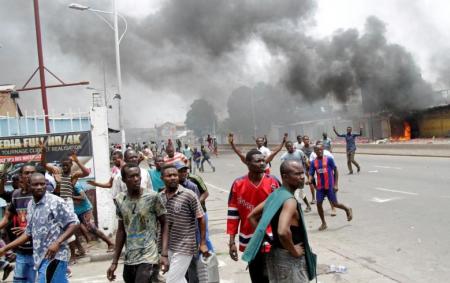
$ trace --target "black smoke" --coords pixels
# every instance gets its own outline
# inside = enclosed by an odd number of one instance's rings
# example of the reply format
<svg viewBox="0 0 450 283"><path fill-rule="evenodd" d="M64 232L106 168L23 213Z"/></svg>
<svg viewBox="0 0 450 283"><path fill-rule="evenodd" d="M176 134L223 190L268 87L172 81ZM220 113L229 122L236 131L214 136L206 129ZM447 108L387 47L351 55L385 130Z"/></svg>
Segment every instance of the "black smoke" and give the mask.
<svg viewBox="0 0 450 283"><path fill-rule="evenodd" d="M433 104L433 94L431 85L422 78L421 71L415 62L411 54L403 47L397 44L388 43L385 35L386 31L385 23L375 17L369 17L366 22L364 30L362 34L353 29L336 31L331 39L317 40L307 37L301 34L286 33L280 30L264 33L264 38L273 52L282 52L288 59L288 64L284 81L285 86L294 94L301 95L310 101L316 101L324 98L331 94L340 102L345 102L351 97L360 92L362 96L364 109L371 112L388 111L401 111L422 108Z"/></svg>
<svg viewBox="0 0 450 283"><path fill-rule="evenodd" d="M246 82L242 82L245 73L241 65L245 55L241 49L254 38L261 39L273 55L285 59L281 63L280 83L293 94L298 95L309 101L317 101L333 94L340 103L361 92L369 111L408 109L426 106L430 101L431 86L422 79L420 70L409 52L402 47L388 42L384 23L373 17L369 18L362 34L353 29L336 31L330 38L316 39L307 35L309 22L313 17L316 5L315 0L166 0L159 10L143 18L128 17L128 31L121 45L122 67L126 108L130 116L136 115L135 107L144 107L150 95L169 93L191 100L197 97L204 97L214 102L216 107L222 108L231 91ZM41 17L44 39L44 55L48 57L59 56L60 60L48 60L57 63L49 68L57 71L62 70L92 81L91 77L100 77L101 62L105 62L108 76L112 81L114 77L114 55L112 31L94 15L68 9L67 5L73 1L41 1ZM0 75L10 82L26 80L27 74L32 72L36 63L32 0L3 1L0 11L0 23L4 30L0 41L11 40L0 51L8 56L0 56L1 64ZM80 3L100 9L110 10L110 0L80 1ZM145 85L146 91L135 91L134 83Z"/></svg>

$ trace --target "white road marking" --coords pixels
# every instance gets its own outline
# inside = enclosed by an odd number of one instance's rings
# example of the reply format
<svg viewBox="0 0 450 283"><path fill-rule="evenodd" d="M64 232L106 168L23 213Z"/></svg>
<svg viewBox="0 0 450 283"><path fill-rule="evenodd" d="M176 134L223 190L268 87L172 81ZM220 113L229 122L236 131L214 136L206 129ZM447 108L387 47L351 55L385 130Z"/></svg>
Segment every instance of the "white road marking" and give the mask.
<svg viewBox="0 0 450 283"><path fill-rule="evenodd" d="M222 192L225 193L229 193L229 191L227 190L225 190L219 187L209 183L205 182L205 183L207 186Z"/></svg>
<svg viewBox="0 0 450 283"><path fill-rule="evenodd" d="M367 172L371 173L377 173L380 171L376 170L372 170Z"/></svg>
<svg viewBox="0 0 450 283"><path fill-rule="evenodd" d="M390 198L382 199L384 198L373 197L370 201L378 203L383 203L388 202L399 199L400 198Z"/></svg>
<svg viewBox="0 0 450 283"><path fill-rule="evenodd" d="M399 167L383 166L376 165L373 167L379 168L388 169L403 170L403 168Z"/></svg>
<svg viewBox="0 0 450 283"><path fill-rule="evenodd" d="M389 189L380 187L376 187L378 188L374 188L375 190L391 192L396 193L411 195L420 195L417 193L404 191L398 190Z"/></svg>

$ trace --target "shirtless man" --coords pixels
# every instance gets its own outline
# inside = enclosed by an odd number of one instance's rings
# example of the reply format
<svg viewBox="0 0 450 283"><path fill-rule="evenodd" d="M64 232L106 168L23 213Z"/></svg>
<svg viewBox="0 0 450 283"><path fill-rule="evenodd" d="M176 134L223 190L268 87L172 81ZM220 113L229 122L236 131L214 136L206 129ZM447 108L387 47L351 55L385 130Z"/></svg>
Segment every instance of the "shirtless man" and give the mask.
<svg viewBox="0 0 450 283"><path fill-rule="evenodd" d="M249 215L248 219L255 228L258 224L259 220L263 217L262 225L266 225L264 221L268 221L269 214L275 212L274 216L270 220L270 224L272 228L273 238L271 250L266 259L267 269L270 283L276 283L281 282L285 283L289 282L296 283L309 282L306 264L305 252L304 248L307 243L307 239L305 225L302 221L301 212L298 206L298 203L294 197L294 193L298 187L304 186L305 176L302 163L297 160L284 160L280 167L280 173L282 178L283 186L273 193L273 197L269 197L266 201L257 206ZM281 195L283 190L288 191L290 196L286 198L279 208L273 208L273 212L270 211L273 204L274 199L278 198L277 194ZM285 273L279 271L279 265L286 268L291 272ZM267 205L267 209L263 210L265 205Z"/></svg>

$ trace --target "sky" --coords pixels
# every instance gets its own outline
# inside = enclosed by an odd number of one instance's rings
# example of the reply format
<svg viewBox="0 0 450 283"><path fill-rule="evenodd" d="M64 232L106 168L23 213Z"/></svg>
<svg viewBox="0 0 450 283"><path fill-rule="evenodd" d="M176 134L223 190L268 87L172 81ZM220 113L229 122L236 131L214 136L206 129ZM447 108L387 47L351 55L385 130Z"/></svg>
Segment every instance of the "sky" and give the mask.
<svg viewBox="0 0 450 283"><path fill-rule="evenodd" d="M260 82L275 84L281 79L287 58L278 57L255 32L247 32L245 23L236 26L238 33L224 29L231 39L227 42L217 38L203 37L187 27L166 28L163 21L171 18L166 15L183 18L183 9L165 9L170 0L117 0L119 11L129 19L129 30L121 46L126 127L150 127L168 120L177 122L184 121L186 112L194 99L202 97L211 101L221 117L226 116L226 98L236 88L242 85L253 86ZM301 24L307 35L320 39L332 36L336 30L354 28L362 30L368 16L374 15L386 24L388 42L401 44L409 51L422 71L423 78L430 82L435 90L447 87L438 81L437 65L441 66L450 46L450 20L448 16L450 2L442 0L381 0L377 1L361 0L317 0L315 8L307 8ZM41 7L43 27L45 65L67 82L89 80L92 87L103 88L103 64L106 69L106 84L113 110L112 116L116 116L116 108L111 98L118 87L115 79L113 35L109 28L92 14L75 11L64 8L73 1L59 0L49 6L48 2ZM0 0L0 6L5 8L0 13L0 24L4 29L0 39L0 83L14 83L21 86L37 66L37 62L31 1L17 0L13 3L8 0ZM74 111L88 112L91 101L91 90L81 87L48 90L50 112L55 113ZM31 112L39 105L40 92L21 93L20 104L23 110ZM80 3L99 9L110 10L107 0L97 1L80 0ZM145 60L141 62L132 59L131 53L146 51ZM294 17L285 11L280 11L288 20ZM201 49L189 40L202 41ZM273 20L263 19L262 24L272 24ZM186 10L186 14L195 15L196 11ZM186 4L185 9L199 6ZM158 18L162 10L166 17ZM47 76L48 83L56 82ZM207 7L202 12L213 11ZM218 47L213 40L223 44ZM37 85L39 80L34 80L32 84Z"/></svg>

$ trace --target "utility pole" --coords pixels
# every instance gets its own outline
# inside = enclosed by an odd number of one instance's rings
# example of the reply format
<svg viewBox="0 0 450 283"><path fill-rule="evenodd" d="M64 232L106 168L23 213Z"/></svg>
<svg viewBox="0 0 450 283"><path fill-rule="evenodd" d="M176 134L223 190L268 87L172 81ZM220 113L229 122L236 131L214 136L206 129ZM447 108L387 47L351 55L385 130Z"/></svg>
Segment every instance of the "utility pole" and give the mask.
<svg viewBox="0 0 450 283"><path fill-rule="evenodd" d="M114 27L115 51L116 63L116 67L118 86L118 93L120 97L119 102L119 121L121 136L122 152L125 152L126 138L124 126L123 112L122 105L123 107L122 96L123 96L122 91L121 65L120 60L120 48L119 46L120 42L119 38L118 21L118 14L116 0L113 0L113 9Z"/></svg>
<svg viewBox="0 0 450 283"><path fill-rule="evenodd" d="M44 116L45 122L45 127L46 133L50 133L50 129L48 113L47 95L46 90L45 71L44 66L42 46L41 31L40 24L39 5L38 0L34 0L34 8L35 24L37 44L38 57L39 67L40 85L42 102L45 118Z"/></svg>

